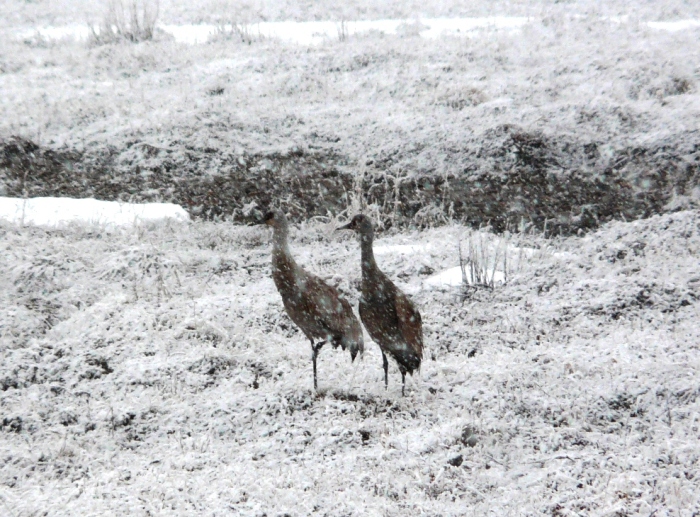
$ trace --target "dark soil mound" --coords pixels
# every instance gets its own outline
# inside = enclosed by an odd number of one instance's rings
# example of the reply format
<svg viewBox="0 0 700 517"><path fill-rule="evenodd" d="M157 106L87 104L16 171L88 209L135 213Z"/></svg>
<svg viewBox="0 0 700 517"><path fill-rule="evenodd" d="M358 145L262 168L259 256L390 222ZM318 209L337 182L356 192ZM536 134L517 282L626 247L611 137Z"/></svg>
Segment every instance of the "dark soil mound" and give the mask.
<svg viewBox="0 0 700 517"><path fill-rule="evenodd" d="M700 183L700 132L688 132L646 147L633 147L605 156L603 142L579 142L565 138L556 140L537 133L528 133L514 126L501 126L487 132L455 152L450 161L466 164L460 172L440 175L418 172L398 179L380 172L403 158L396 156L376 160L377 171L364 177L363 191L368 203L377 203L389 214L392 210L400 222L428 223L439 214L465 221L474 226L489 225L497 231L524 224L547 230L549 234L568 233L593 228L611 219L637 219L664 212L698 206L700 198L694 190Z"/></svg>
<svg viewBox="0 0 700 517"><path fill-rule="evenodd" d="M601 142L578 142L570 138L555 139L509 126L500 126L485 133L454 152L458 172L439 173L409 170L398 176L384 172L407 157L394 154L369 160L363 178L356 177L348 159L332 151L293 149L285 153L236 155L209 148L196 148L175 142L168 148L155 147L143 142L132 142L123 149L109 149L80 153L70 150L45 149L17 136L0 142L0 193L9 196L66 196L128 201L167 201L183 205L194 217L230 219L239 222L253 222L270 203L281 203L295 220L337 213L347 208L351 192L385 215L385 225L426 226L449 220L461 220L475 226L491 225L498 232L510 227L534 226L555 235L589 229L615 218L636 219L658 213L697 206L700 180L700 132L687 132L641 147L632 147L612 153L600 152L607 147Z"/></svg>

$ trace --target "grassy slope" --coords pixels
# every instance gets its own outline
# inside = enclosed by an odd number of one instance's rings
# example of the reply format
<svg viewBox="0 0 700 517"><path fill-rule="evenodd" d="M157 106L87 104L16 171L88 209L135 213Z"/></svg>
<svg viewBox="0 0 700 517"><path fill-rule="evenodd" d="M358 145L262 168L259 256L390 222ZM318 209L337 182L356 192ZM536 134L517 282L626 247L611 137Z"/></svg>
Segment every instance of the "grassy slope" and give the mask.
<svg viewBox="0 0 700 517"><path fill-rule="evenodd" d="M695 482L700 474L697 452L699 401L698 319L700 228L698 212L685 212L632 223L614 223L585 238L546 242L527 235L512 241L538 251L511 252L512 282L492 293L482 291L461 303L453 292L422 288L424 264L438 271L457 264L456 246L470 231L455 226L382 238L376 245L419 244L423 249L406 256L399 246L378 256L380 265L415 298L422 310L427 340L426 362L402 399L393 365L388 393L383 390L379 351L370 343L363 361L353 366L341 352L323 349L319 366L321 393L312 393L308 342L289 324L269 276L267 235L263 229L206 223L117 231L78 227L55 230L2 228L0 367L2 422L0 449L1 502L17 517L47 511L52 515L158 513L336 515L462 514L467 507L478 514L592 513L689 515L700 506ZM301 263L336 282L356 304L359 259L356 241L313 224L291 244ZM460 439L466 426L476 429L477 447L466 447ZM461 454L463 462L458 468L447 463Z"/></svg>
<svg viewBox="0 0 700 517"><path fill-rule="evenodd" d="M18 134L49 144L83 148L113 146L121 152L126 142L143 138L154 144L186 143L228 151L270 149L294 145L332 146L354 159L400 152L415 169L434 167L438 172L461 166L444 160L480 133L502 124L517 124L552 135L575 134L583 140L603 140L614 146L698 128L697 62L696 30L671 33L650 30L634 22L614 25L595 16L579 18L555 14L536 19L521 32L488 34L481 38L426 41L418 37L360 37L306 49L270 41L246 45L231 41L191 47L166 41L136 45L87 48L81 44L8 41L0 58L5 72L0 77L7 99L2 105L0 135ZM679 90L673 79L689 82ZM218 88L224 89L220 95L210 94Z"/></svg>

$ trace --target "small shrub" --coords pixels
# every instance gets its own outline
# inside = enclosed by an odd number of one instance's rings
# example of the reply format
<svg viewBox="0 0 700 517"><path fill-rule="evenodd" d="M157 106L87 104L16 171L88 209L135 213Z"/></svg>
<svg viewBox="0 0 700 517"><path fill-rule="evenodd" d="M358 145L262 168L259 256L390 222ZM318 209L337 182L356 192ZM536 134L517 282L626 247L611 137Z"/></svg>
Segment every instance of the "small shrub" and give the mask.
<svg viewBox="0 0 700 517"><path fill-rule="evenodd" d="M153 40L159 11L159 0L132 0L126 3L121 0L108 0L106 12L98 28L91 26L90 42L94 45L112 44L125 41L134 43Z"/></svg>
<svg viewBox="0 0 700 517"><path fill-rule="evenodd" d="M338 40L341 42L347 41L349 34L347 22L343 18L337 25L336 23L336 28L338 36Z"/></svg>
<svg viewBox="0 0 700 517"><path fill-rule="evenodd" d="M465 252L461 241L459 245L459 260L462 276L462 287L464 291L463 296L468 299L475 289L482 288L494 289L497 280L507 284L508 276L508 242L505 238L492 247L486 242L482 234L478 233L467 241Z"/></svg>

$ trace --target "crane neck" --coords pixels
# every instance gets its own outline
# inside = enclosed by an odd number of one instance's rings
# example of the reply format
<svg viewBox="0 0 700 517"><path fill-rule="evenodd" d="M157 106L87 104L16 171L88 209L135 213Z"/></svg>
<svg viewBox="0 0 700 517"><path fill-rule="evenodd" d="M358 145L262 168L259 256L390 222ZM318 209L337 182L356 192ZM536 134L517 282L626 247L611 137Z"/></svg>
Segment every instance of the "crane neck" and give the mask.
<svg viewBox="0 0 700 517"><path fill-rule="evenodd" d="M376 269L377 267L375 259L373 252L373 235L370 233L366 234L361 234L360 239L361 251L362 269L363 271Z"/></svg>
<svg viewBox="0 0 700 517"><path fill-rule="evenodd" d="M288 227L282 227L280 228L275 228L273 232L273 254L286 256L287 257L291 257L288 241Z"/></svg>

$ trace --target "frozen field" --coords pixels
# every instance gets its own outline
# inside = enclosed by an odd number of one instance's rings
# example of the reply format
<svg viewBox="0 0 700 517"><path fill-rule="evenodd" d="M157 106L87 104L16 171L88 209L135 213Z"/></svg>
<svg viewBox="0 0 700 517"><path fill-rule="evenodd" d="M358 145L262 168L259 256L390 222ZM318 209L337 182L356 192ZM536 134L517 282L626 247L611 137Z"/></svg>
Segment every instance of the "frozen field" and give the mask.
<svg viewBox="0 0 700 517"><path fill-rule="evenodd" d="M435 279L458 264L458 241L503 247L502 238L477 236L459 226L380 237L378 264L415 299L423 315L427 347L423 368L408 382L407 397L401 398L399 372L391 365L389 391L384 391L379 348L369 343L363 360L351 365L348 355L324 348L319 359L319 393L313 393L309 344L286 317L269 274L269 235L264 227L237 227L229 224L164 222L118 229L79 224L51 229L0 225L0 408L0 502L6 515L464 515L693 515L700 509L698 440L700 420L700 338L697 301L700 294L700 216L696 210L630 223L614 223L586 237L546 242L535 235L509 237L509 283L492 291L480 290L461 300L459 290ZM335 222L311 224L296 232L291 247L301 263L340 287L357 306L359 270L359 246L351 236L334 234Z"/></svg>

